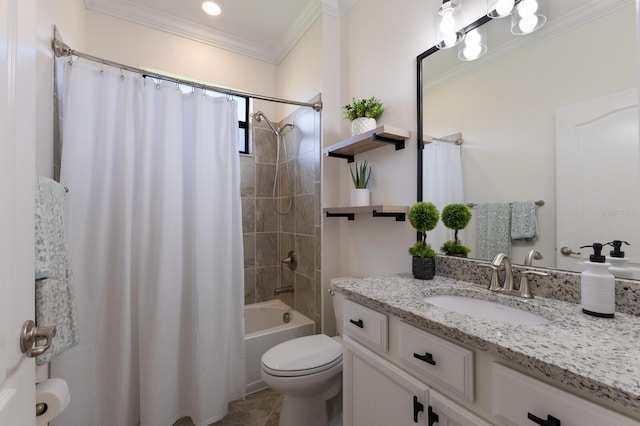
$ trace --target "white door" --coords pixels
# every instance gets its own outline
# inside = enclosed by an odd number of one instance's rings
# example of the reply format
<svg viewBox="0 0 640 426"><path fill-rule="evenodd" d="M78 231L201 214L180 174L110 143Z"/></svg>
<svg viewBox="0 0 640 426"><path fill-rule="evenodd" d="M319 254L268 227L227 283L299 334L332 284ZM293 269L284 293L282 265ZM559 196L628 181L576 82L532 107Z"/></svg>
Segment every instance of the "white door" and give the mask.
<svg viewBox="0 0 640 426"><path fill-rule="evenodd" d="M640 150L638 128L638 93L636 88L612 93L557 109L556 117L556 151L557 207L556 220L557 232L556 251L558 269L581 270L581 262L588 258L590 251L578 247L596 242L605 243L612 240L626 240L632 245L623 247L626 257L630 257L634 267L640 266L640 173ZM582 255L562 255L561 247L567 247ZM611 248L607 245L602 253L608 255Z"/></svg>
<svg viewBox="0 0 640 426"><path fill-rule="evenodd" d="M343 357L344 409L343 416L344 426L394 425L398 426L421 425L426 426L428 422L428 387L424 384L377 355L345 336Z"/></svg>
<svg viewBox="0 0 640 426"><path fill-rule="evenodd" d="M19 333L24 320L34 319L34 211L33 206L34 192L35 156L35 7L35 0L0 0L0 425L35 426L35 365L33 360L25 357L19 349Z"/></svg>

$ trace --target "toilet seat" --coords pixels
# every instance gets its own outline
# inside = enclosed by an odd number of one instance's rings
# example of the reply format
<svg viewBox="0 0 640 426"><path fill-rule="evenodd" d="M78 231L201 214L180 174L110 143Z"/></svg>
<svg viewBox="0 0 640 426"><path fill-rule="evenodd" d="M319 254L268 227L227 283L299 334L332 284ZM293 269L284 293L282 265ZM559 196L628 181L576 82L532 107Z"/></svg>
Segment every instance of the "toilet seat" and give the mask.
<svg viewBox="0 0 640 426"><path fill-rule="evenodd" d="M264 372L274 376L287 377L292 377L309 375L318 373L332 368L342 362L342 345L331 338L323 334L307 336L284 342L276 346L265 352L262 358L262 368Z"/></svg>

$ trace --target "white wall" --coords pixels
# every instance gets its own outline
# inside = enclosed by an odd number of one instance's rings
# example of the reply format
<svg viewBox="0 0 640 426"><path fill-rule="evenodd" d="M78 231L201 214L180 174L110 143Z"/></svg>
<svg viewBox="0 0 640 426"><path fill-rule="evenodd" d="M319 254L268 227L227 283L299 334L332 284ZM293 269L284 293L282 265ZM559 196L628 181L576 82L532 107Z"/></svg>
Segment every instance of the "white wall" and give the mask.
<svg viewBox="0 0 640 426"><path fill-rule="evenodd" d="M322 91L322 63L323 59L322 50L322 19L318 18L314 23L305 33L295 46L278 65L276 79L277 94L280 98L307 102ZM292 112L298 107L280 104L277 119L278 121Z"/></svg>
<svg viewBox="0 0 640 426"><path fill-rule="evenodd" d="M425 132L436 137L458 132L463 132L464 144L462 150L465 202L506 202L532 199L545 201L545 205L538 209L540 232L536 242L514 242L512 257L516 263L523 263L527 251L534 247L546 258L535 263L539 265L555 267L556 227L555 202L555 112L557 107L637 85L636 48L635 38L628 37L626 29L634 27L634 4L612 14L526 50L490 66L482 68L471 74L426 91L424 115ZM476 247L476 221L471 219L465 244L472 248L472 258Z"/></svg>
<svg viewBox="0 0 640 426"><path fill-rule="evenodd" d="M357 161L367 160L374 167L370 186L372 203L406 205L412 205L417 199L416 167L417 161L416 134L416 56L431 45L425 22L432 12L423 0L402 0L391 2L380 0L361 0L354 3L341 18L341 48L342 72L341 105L348 103L352 97L359 98L375 96L383 101L386 111L379 120L379 124L386 124L410 130L412 135L404 150L396 151L390 146L359 155ZM353 222L340 218L325 218L324 223L326 229L336 226L340 229L332 234L339 239L336 245L339 250L338 266L334 269L336 274L358 276L410 271L411 259L407 251L415 240L415 232L407 222L397 222L391 218L376 218L358 215ZM332 186L325 185L325 206L348 205L350 190L352 186L346 161L334 158L324 158L340 176ZM341 138L350 138L349 122L342 120ZM325 146L337 142L325 139ZM328 270L323 259L323 271Z"/></svg>

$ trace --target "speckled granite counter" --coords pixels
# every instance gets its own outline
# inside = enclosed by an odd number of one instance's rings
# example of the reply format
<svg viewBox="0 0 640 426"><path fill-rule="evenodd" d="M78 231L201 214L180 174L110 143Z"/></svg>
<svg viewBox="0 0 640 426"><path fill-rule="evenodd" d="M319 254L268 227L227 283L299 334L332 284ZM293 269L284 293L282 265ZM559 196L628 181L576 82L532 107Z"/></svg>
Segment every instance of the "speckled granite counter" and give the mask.
<svg viewBox="0 0 640 426"><path fill-rule="evenodd" d="M416 326L438 333L471 348L487 352L497 357L543 374L551 380L590 394L597 398L628 409L640 416L640 317L616 312L615 319L602 319L582 314L580 305L552 299L538 298L530 300L488 292L486 287L439 276L431 281L414 280L410 273L369 278L336 278L331 281L332 288L353 300L375 309L393 314ZM443 294L460 295L495 301L539 314L551 320L547 325L516 325L475 318L442 309L422 301L424 297Z"/></svg>

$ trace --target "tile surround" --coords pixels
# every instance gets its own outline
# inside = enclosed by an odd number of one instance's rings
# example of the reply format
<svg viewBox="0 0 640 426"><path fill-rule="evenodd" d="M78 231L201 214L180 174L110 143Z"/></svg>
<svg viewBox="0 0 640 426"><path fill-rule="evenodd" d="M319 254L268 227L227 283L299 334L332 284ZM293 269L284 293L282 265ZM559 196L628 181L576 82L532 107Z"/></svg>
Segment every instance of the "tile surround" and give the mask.
<svg viewBox="0 0 640 426"><path fill-rule="evenodd" d="M278 203L280 211L287 210L289 189L285 164L289 167L293 205L288 215L278 215L273 209L271 200L276 166L276 138L265 123L252 123L253 151L251 155L241 155L241 171L242 216L245 250L245 304L274 299L273 291L276 287L293 285L296 290L294 294L282 293L279 298L320 325L321 321L320 300L317 300L320 286L320 226L321 222L320 193L320 166L321 156L319 114L308 108L301 108L278 124L292 122L297 127L283 131L288 156L282 155L278 169ZM298 269L294 272L280 269L280 259L284 259L292 248L298 257Z"/></svg>

